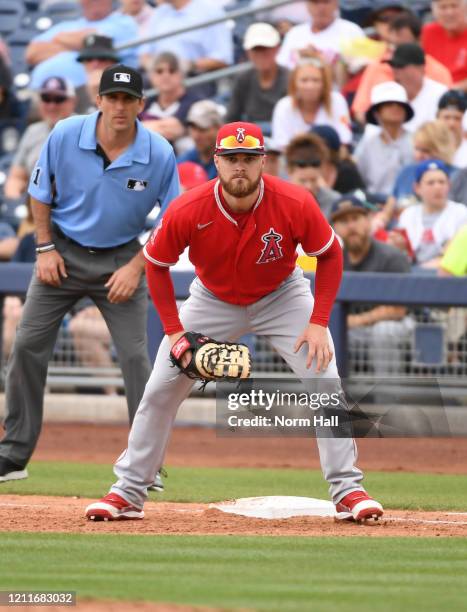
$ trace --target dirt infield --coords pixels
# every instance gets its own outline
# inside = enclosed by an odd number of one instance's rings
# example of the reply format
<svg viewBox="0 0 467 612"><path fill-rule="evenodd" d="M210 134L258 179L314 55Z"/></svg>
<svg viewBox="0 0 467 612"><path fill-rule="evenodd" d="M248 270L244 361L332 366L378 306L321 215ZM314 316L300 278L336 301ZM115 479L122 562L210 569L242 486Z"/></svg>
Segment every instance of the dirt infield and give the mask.
<svg viewBox="0 0 467 612"><path fill-rule="evenodd" d="M84 518L84 508L94 500L56 497L5 495L0 497L0 531L80 533L84 534L105 533L162 535L245 535L296 536L364 536L380 537L403 536L467 536L467 513L425 512L387 510L385 518L378 523L365 525L346 522L335 522L333 518L299 517L278 520L254 519L224 513L203 504L148 502L145 507L145 520L95 523Z"/></svg>
<svg viewBox="0 0 467 612"><path fill-rule="evenodd" d="M9 531L94 533L230 535L351 536L467 536L467 513L399 511L387 509L384 519L375 525L360 525L344 522L337 523L331 518L299 517L277 520L253 519L223 513L204 504L189 504L158 502L148 502L145 507L146 517L143 521L93 523L84 519L84 509L92 500L56 497L1 495L0 500L0 531ZM314 440L283 438L267 439L217 438L214 430L207 428L176 428L173 433L167 457L167 465L316 469L320 467ZM365 470L376 470L466 474L467 470L467 446L462 439L378 439L358 441L360 466ZM44 429L33 460L52 460L112 463L126 445L127 428L123 426L48 424Z"/></svg>
<svg viewBox="0 0 467 612"><path fill-rule="evenodd" d="M251 467L320 469L315 441L303 438L217 438L215 431L209 428L174 428L166 460L167 465L202 467ZM433 438L407 439L365 439L357 440L359 452L359 465L365 470L399 471L467 474L467 445L464 438L451 439ZM126 446L128 431L125 426L108 426L88 424L45 424L33 460L47 460L113 463Z"/></svg>

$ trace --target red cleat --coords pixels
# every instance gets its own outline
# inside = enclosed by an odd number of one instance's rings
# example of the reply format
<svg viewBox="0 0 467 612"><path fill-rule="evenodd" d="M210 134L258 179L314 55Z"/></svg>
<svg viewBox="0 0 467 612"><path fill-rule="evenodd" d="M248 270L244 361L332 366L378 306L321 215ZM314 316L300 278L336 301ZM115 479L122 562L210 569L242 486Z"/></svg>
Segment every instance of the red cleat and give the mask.
<svg viewBox="0 0 467 612"><path fill-rule="evenodd" d="M381 504L372 498L363 490L358 490L348 494L336 504L337 520L350 520L359 521L371 519L378 520L383 514L383 508Z"/></svg>
<svg viewBox="0 0 467 612"><path fill-rule="evenodd" d="M85 515L89 520L100 521L127 520L142 519L144 516L144 512L136 508L120 496L114 493L110 493L98 501L90 505L86 508Z"/></svg>

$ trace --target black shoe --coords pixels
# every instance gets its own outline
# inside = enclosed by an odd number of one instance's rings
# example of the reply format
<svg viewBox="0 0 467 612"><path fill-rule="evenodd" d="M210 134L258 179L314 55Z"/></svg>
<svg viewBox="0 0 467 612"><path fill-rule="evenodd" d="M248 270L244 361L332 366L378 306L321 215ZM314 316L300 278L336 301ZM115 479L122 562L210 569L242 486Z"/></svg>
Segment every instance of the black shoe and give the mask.
<svg viewBox="0 0 467 612"><path fill-rule="evenodd" d="M9 481L16 480L24 479L28 477L28 473L26 468L12 462L6 458L0 457L0 483Z"/></svg>
<svg viewBox="0 0 467 612"><path fill-rule="evenodd" d="M162 476L167 477L167 473L162 467L157 473L155 477L154 482L147 490L149 491L162 492L164 491L164 484L162 480Z"/></svg>

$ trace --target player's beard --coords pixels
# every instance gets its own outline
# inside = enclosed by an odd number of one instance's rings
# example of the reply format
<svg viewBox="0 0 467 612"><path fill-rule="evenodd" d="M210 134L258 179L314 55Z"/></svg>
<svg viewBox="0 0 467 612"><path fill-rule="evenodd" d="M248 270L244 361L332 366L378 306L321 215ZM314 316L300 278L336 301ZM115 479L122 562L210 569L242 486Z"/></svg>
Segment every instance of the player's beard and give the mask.
<svg viewBox="0 0 467 612"><path fill-rule="evenodd" d="M261 179L261 174L259 174L257 178L253 181L246 177L247 176L235 177L233 179L227 180L223 179L222 176L218 176L220 181L223 189L230 195L237 198L243 198L248 196L254 193L257 189ZM242 178L243 180L240 182L234 179Z"/></svg>

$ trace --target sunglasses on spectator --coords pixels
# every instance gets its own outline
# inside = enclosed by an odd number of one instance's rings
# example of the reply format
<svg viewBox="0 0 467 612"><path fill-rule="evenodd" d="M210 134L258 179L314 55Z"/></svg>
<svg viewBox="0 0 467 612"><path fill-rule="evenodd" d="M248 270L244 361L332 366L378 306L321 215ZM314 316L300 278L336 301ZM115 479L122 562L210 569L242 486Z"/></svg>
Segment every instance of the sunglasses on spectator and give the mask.
<svg viewBox="0 0 467 612"><path fill-rule="evenodd" d="M159 74L168 73L173 74L177 72L177 70L172 68L157 68L153 71L157 74Z"/></svg>
<svg viewBox="0 0 467 612"><path fill-rule="evenodd" d="M301 168L305 168L310 167L317 168L321 166L322 164L321 160L317 158L313 158L309 159L303 159L291 160L290 162L290 166L295 166Z"/></svg>
<svg viewBox="0 0 467 612"><path fill-rule="evenodd" d="M113 61L106 57L95 56L93 57L88 57L82 60L82 63L89 63L99 61L105 62L108 61Z"/></svg>
<svg viewBox="0 0 467 612"><path fill-rule="evenodd" d="M323 69L326 65L317 57L303 57L301 58L300 58L297 65L300 66L312 66L319 69Z"/></svg>
<svg viewBox="0 0 467 612"><path fill-rule="evenodd" d="M40 98L42 102L47 104L51 103L56 104L60 104L64 103L67 99L67 97L66 96L62 96L49 94L42 94L41 93Z"/></svg>

